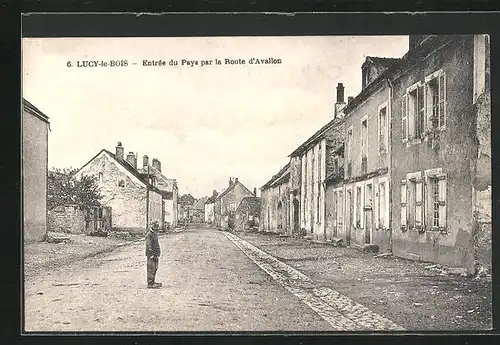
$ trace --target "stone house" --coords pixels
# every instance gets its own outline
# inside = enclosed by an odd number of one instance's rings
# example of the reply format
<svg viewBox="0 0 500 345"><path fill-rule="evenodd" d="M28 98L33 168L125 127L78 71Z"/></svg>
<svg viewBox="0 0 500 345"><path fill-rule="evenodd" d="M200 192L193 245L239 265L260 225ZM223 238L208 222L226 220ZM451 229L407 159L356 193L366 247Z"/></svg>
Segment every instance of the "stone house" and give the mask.
<svg viewBox="0 0 500 345"><path fill-rule="evenodd" d="M208 197L203 197L197 200L196 200L193 206L192 213L193 211L193 222L197 223L201 223L205 221L205 204L208 199Z"/></svg>
<svg viewBox="0 0 500 345"><path fill-rule="evenodd" d="M215 220L214 217L214 211L215 201L218 195L217 191L215 190L214 189L212 196L207 199L205 203L205 214L204 212L205 218L205 222L209 224L213 224Z"/></svg>
<svg viewBox="0 0 500 345"><path fill-rule="evenodd" d="M228 188L218 195L215 202L214 211L216 218L216 225L224 229L234 227L234 218L235 212L239 204L244 197L249 197L254 196L252 192L240 182L238 178L230 178Z"/></svg>
<svg viewBox="0 0 500 345"><path fill-rule="evenodd" d="M288 163L275 175L265 184L260 188L261 192L261 201L259 231L272 232L291 235L292 233L290 223L290 214L291 210L290 203L290 163Z"/></svg>
<svg viewBox="0 0 500 345"><path fill-rule="evenodd" d="M47 232L47 188L48 166L48 132L50 128L49 118L37 108L25 99L23 97L22 102L22 198L23 220L23 241L28 242L41 241L45 236Z"/></svg>
<svg viewBox="0 0 500 345"><path fill-rule="evenodd" d="M112 230L128 231L134 233L146 233L149 222L157 220L163 229L163 193L157 186L157 180L154 174L142 173L137 170L135 158L134 160L130 154L127 161L124 155L124 148L119 141L114 154L104 148L73 175L77 178L86 175L92 175L96 177L103 198L101 204L112 209Z"/></svg>
<svg viewBox="0 0 500 345"><path fill-rule="evenodd" d="M254 196L252 197L247 197L243 198L236 210L235 215L235 231L248 231L251 229L258 229L259 224L260 210L260 198ZM256 191L254 191L254 195L256 195Z"/></svg>
<svg viewBox="0 0 500 345"><path fill-rule="evenodd" d="M487 36L444 36L426 35L421 36L410 36L410 46L408 52L395 67L391 76L393 88L392 102L393 120L391 173L394 187L390 193L393 201L392 234L392 247L394 255L455 266L466 267L470 272L474 268L474 244L475 212L478 186L486 192L491 184L490 117L488 70L489 63L488 40ZM491 196L486 196L484 209L490 214ZM477 167L484 163L485 169Z"/></svg>
<svg viewBox="0 0 500 345"><path fill-rule="evenodd" d="M315 240L323 240L333 235L333 228L328 229L326 225L327 221L325 212L326 192L325 178L338 169L339 163L336 153L342 148L343 142L342 132L343 126L343 109L346 104L344 100L344 87L342 83L338 83L337 90L337 100L334 106L334 118L321 128L290 154L291 176L292 185L289 197L291 207L290 228L295 229L299 228Z"/></svg>
<svg viewBox="0 0 500 345"><path fill-rule="evenodd" d="M163 201L163 223L165 228L176 227L178 222L177 206L178 194L178 188L176 179L170 179L165 176L162 171L161 162L154 157L150 165L149 162L149 157L145 154L143 157L143 164L142 168L137 170L142 174L149 174L155 178L157 188L162 191ZM137 159L133 152L129 152L127 156L127 162L131 162L133 167L137 168Z"/></svg>
<svg viewBox="0 0 500 345"><path fill-rule="evenodd" d="M110 207L82 207L81 205L67 204L56 207L48 212L48 228L52 231L70 233L83 233L88 234L99 231L109 231L112 227L112 215Z"/></svg>
<svg viewBox="0 0 500 345"><path fill-rule="evenodd" d="M389 190L390 186L389 168L391 149L390 145L389 128L391 116L391 93L390 82L385 78L388 67L395 63L398 59L375 57L367 57L362 66L362 91L344 107L344 157L345 163L343 171L344 179L343 183L333 188L332 203L332 213L336 215L336 235L352 246L375 246L381 251L390 251L391 247Z"/></svg>

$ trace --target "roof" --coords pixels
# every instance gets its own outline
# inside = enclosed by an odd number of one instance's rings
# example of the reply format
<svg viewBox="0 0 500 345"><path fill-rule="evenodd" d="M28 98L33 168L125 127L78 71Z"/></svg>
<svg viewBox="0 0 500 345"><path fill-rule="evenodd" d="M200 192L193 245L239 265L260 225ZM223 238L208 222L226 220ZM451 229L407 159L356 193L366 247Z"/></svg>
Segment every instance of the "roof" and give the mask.
<svg viewBox="0 0 500 345"><path fill-rule="evenodd" d="M148 164L149 170L145 168L137 169L138 172L144 175L145 174L152 174L157 178L158 182L160 182L166 185L167 185L167 190L163 190L166 192L170 192L172 194L174 187L176 184L176 180L174 179L170 179L163 175L160 170L156 169L154 166Z"/></svg>
<svg viewBox="0 0 500 345"><path fill-rule="evenodd" d="M401 59L397 58L378 57L372 56L367 56L365 62L363 65L367 62L371 62L372 63L378 67L381 67L385 69L389 68L393 64Z"/></svg>
<svg viewBox="0 0 500 345"><path fill-rule="evenodd" d="M217 196L215 200L219 200L226 195L235 188L235 187L238 183L240 185L245 189L251 194L253 194L250 190L239 181L234 181L236 182L233 182L231 186L230 186L225 190Z"/></svg>
<svg viewBox="0 0 500 345"><path fill-rule="evenodd" d="M26 111L42 120L43 121L47 123L51 123L49 121L49 117L47 116L36 107L24 98L22 99L23 111Z"/></svg>
<svg viewBox="0 0 500 345"><path fill-rule="evenodd" d="M323 134L330 129L335 125L342 123L343 119L344 118L334 118L322 127L316 132L308 139L290 154L289 157L297 156L305 151L314 144L321 138L322 138Z"/></svg>
<svg viewBox="0 0 500 345"><path fill-rule="evenodd" d="M114 153L111 152L105 149L103 149L91 159L76 172L74 173L76 174L80 171L97 157L103 152L107 154L131 174L135 177L148 188L163 195L163 193L161 190L154 186L144 179L144 174L142 174L135 169L129 164L124 160L119 160Z"/></svg>
<svg viewBox="0 0 500 345"><path fill-rule="evenodd" d="M244 197L241 201L237 209L237 210L241 211L245 207L248 209L250 214L255 215L259 215L260 213L260 198L258 197Z"/></svg>
<svg viewBox="0 0 500 345"><path fill-rule="evenodd" d="M205 204L209 204L214 203L217 198L217 195L213 195L210 197L208 197L205 203Z"/></svg>
<svg viewBox="0 0 500 345"><path fill-rule="evenodd" d="M265 184L260 188L261 190L269 187L276 182L290 173L289 170L290 166L290 162L288 162L284 167L280 169L280 171L276 174Z"/></svg>
<svg viewBox="0 0 500 345"><path fill-rule="evenodd" d="M199 199L198 199L193 206L194 209L197 209L204 210L204 206L206 202L208 199L208 197L203 197Z"/></svg>

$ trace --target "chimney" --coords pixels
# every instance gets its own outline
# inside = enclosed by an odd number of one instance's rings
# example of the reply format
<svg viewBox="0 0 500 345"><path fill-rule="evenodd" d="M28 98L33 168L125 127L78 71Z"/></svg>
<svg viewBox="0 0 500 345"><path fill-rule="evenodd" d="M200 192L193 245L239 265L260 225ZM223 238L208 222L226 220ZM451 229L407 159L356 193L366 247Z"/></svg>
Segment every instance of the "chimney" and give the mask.
<svg viewBox="0 0 500 345"><path fill-rule="evenodd" d="M235 178L234 181L234 183L237 183L238 182L238 178Z"/></svg>
<svg viewBox="0 0 500 345"><path fill-rule="evenodd" d="M135 169L137 169L137 160L135 154L133 152L129 152L126 158L126 161Z"/></svg>
<svg viewBox="0 0 500 345"><path fill-rule="evenodd" d="M348 104L352 102L354 98L353 96L349 96L348 99Z"/></svg>
<svg viewBox="0 0 500 345"><path fill-rule="evenodd" d="M218 194L216 190L213 190L213 197L216 197Z"/></svg>
<svg viewBox="0 0 500 345"><path fill-rule="evenodd" d="M343 83L338 83L337 90L337 102L335 103L344 103L344 88Z"/></svg>
<svg viewBox="0 0 500 345"><path fill-rule="evenodd" d="M345 106L344 95L344 88L343 83L338 83L337 90L337 100L335 104L334 105L334 118L338 118L341 117L341 111L344 107Z"/></svg>
<svg viewBox="0 0 500 345"><path fill-rule="evenodd" d="M254 186L253 193L256 198L257 194L257 190Z"/></svg>
<svg viewBox="0 0 500 345"><path fill-rule="evenodd" d="M122 161L124 158L124 149L121 142L118 142L116 148L116 156L118 160Z"/></svg>
<svg viewBox="0 0 500 345"><path fill-rule="evenodd" d="M152 161L152 166L160 172L161 172L161 163L158 159L154 158Z"/></svg>
<svg viewBox="0 0 500 345"><path fill-rule="evenodd" d="M231 187L233 183L233 181L231 177L230 176L229 183L229 187Z"/></svg>
<svg viewBox="0 0 500 345"><path fill-rule="evenodd" d="M147 168L147 167L149 164L149 157L146 155L144 155L143 158L143 167L146 168Z"/></svg>

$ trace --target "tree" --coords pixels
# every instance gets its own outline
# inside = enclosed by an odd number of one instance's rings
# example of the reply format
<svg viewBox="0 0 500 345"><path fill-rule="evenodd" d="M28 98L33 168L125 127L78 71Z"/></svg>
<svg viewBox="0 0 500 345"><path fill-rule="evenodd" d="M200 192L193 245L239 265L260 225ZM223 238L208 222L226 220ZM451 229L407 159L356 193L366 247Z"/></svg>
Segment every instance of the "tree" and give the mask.
<svg viewBox="0 0 500 345"><path fill-rule="evenodd" d="M54 169L48 172L48 191L47 198L48 208L52 209L58 206L68 204L74 204L83 207L87 207L100 206L100 200L102 199L96 177L92 176L84 176L80 179L76 179L74 175L77 170L70 168L65 168L63 169Z"/></svg>

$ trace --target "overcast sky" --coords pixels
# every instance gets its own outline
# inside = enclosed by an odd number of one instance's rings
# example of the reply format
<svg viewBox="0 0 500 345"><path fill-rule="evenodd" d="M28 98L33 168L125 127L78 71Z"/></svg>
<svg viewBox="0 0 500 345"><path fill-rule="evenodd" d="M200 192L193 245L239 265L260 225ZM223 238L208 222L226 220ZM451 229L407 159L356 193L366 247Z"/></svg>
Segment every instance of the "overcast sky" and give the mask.
<svg viewBox="0 0 500 345"><path fill-rule="evenodd" d="M198 198L226 187L230 176L237 177L250 189L259 188L288 161L287 155L332 118L337 83L342 82L346 88L346 96L357 96L361 87L361 65L367 56L402 57L408 49L408 36L317 37L162 38L89 38L23 39L22 53L23 65L23 96L50 117L49 148L49 167L81 167L104 147L113 152L118 141L122 142L126 152L138 152L140 165L144 154L161 161L164 175L177 179L181 193L189 193ZM248 58L281 58L282 64L256 65L220 65L201 67L161 67L142 67L142 60L203 60ZM128 60L128 67L67 68L67 60L75 66L77 60Z"/></svg>

